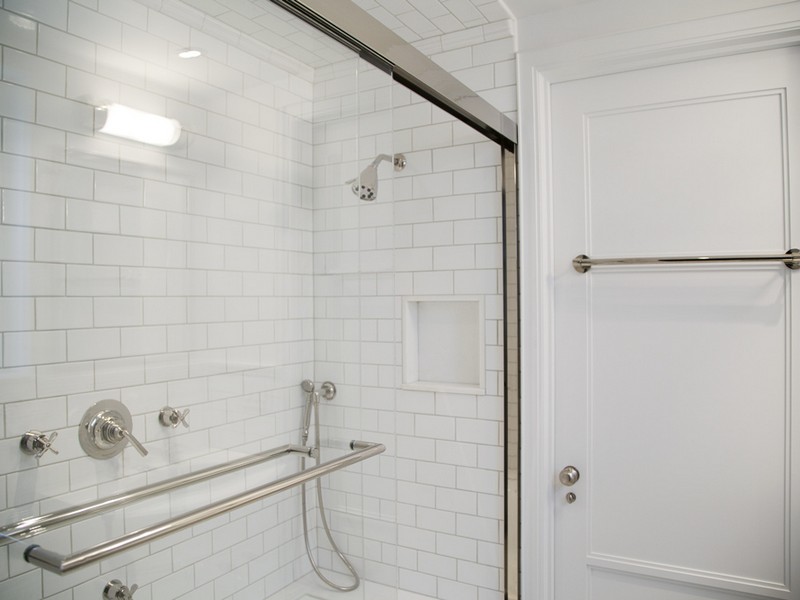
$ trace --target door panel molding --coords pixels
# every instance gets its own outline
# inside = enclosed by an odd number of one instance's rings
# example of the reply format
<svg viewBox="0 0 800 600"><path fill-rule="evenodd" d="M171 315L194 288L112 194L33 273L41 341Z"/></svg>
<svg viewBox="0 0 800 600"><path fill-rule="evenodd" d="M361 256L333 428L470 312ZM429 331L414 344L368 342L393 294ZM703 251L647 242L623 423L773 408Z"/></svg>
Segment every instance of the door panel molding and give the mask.
<svg viewBox="0 0 800 600"><path fill-rule="evenodd" d="M745 579L716 573L690 570L672 565L649 563L616 557L591 554L587 559L590 568L618 574L655 578L661 581L696 585L702 587L707 587L716 592L724 590L779 600L792 600L791 590L784 585L773 582Z"/></svg>
<svg viewBox="0 0 800 600"><path fill-rule="evenodd" d="M606 555L591 553L587 558L587 564L593 569L600 569L617 573L629 575L654 577L660 580L684 584L693 584L711 588L716 591L723 590L745 593L772 599L791 600L791 590L786 586L776 582L765 581L736 577L725 574L689 569L675 565L654 563Z"/></svg>

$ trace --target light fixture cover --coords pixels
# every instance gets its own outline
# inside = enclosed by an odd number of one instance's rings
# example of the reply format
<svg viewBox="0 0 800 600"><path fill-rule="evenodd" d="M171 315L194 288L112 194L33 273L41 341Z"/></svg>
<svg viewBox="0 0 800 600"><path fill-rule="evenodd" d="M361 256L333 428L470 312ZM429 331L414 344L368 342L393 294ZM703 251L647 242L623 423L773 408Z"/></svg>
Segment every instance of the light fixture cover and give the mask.
<svg viewBox="0 0 800 600"><path fill-rule="evenodd" d="M98 132L158 146L169 146L175 144L181 136L181 124L176 120L117 104L100 107L100 113L105 115L105 120Z"/></svg>

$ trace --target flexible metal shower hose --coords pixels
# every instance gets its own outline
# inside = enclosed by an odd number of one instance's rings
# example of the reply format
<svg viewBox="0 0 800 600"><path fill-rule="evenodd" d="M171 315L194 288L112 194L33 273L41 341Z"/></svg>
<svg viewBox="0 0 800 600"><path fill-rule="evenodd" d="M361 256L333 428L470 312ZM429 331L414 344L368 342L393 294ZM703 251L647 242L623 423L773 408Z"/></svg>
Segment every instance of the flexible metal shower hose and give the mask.
<svg viewBox="0 0 800 600"><path fill-rule="evenodd" d="M311 565L318 577L326 584L332 588L342 592L352 591L358 588L360 584L360 578L356 570L334 541L326 518L323 500L321 478L316 478L316 486L317 498L320 516L323 528L332 548L352 576L354 581L349 585L339 585L332 581L323 574L315 561L310 547L307 517L306 496L306 484L302 484L302 519L306 551ZM308 400L313 403L315 440L314 446L317 450L315 461L318 466L321 460L320 443L320 434L317 391L310 391ZM308 437L306 433L302 437L302 445L306 445ZM305 457L301 457L301 468L305 469Z"/></svg>

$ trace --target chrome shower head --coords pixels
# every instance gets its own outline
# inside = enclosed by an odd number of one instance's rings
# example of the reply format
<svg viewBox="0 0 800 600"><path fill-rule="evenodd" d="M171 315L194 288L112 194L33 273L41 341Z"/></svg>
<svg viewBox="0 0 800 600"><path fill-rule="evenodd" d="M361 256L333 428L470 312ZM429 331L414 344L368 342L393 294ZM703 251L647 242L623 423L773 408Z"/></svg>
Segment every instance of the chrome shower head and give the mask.
<svg viewBox="0 0 800 600"><path fill-rule="evenodd" d="M352 183L351 188L352 192L359 197L360 200L373 201L376 197L378 184L377 167L374 163L367 166L360 174L357 178L347 183Z"/></svg>
<svg viewBox="0 0 800 600"><path fill-rule="evenodd" d="M345 182L351 185L351 189L354 194L358 196L360 200L369 201L375 200L377 196L378 182L378 177L377 168L381 161L389 161L393 163L395 171L402 171L406 165L406 159L401 153L393 156L386 154L380 154L363 170L357 178Z"/></svg>

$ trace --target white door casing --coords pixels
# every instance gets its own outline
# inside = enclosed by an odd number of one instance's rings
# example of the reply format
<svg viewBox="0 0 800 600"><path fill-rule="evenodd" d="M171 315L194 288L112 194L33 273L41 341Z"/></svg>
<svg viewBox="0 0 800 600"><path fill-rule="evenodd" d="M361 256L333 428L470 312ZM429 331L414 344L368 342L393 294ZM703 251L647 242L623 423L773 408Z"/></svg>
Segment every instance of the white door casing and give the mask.
<svg viewBox="0 0 800 600"><path fill-rule="evenodd" d="M555 84L550 91L552 160L552 253L553 447L548 493L554 521L538 528L545 535L553 527L555 583L540 593L562 600L729 598L800 598L800 474L800 410L791 375L797 372L798 332L791 319L798 302L798 275L781 266L600 267L581 276L569 264L574 255L625 256L775 253L800 244L799 206L791 210L791 181L800 181L797 163L789 152L800 144L800 50L789 48L693 62ZM579 468L582 478L569 490L557 484L557 470L569 463ZM563 501L568 490L578 497L573 505Z"/></svg>

